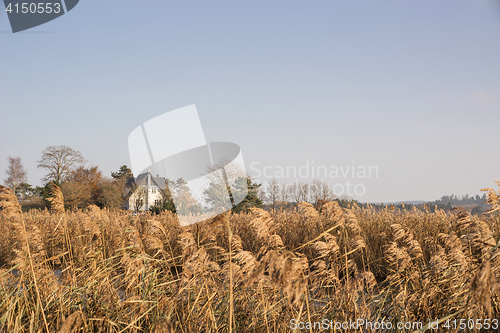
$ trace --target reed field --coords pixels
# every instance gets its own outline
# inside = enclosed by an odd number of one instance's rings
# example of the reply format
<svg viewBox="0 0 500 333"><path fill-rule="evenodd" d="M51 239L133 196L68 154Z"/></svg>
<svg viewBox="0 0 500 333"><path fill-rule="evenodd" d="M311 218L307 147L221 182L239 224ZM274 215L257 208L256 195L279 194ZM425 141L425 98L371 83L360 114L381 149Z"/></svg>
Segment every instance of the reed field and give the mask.
<svg viewBox="0 0 500 333"><path fill-rule="evenodd" d="M495 331L492 320L500 318L500 248L500 217L496 211L477 217L459 209L449 213L390 207L383 210L353 205L343 209L334 200L317 209L307 203L300 203L293 209L270 212L254 208L250 213L226 214L182 229L173 213L133 215L125 211L111 211L92 206L83 211L65 212L62 195L55 190L50 210L21 212L17 199L9 189L1 187L0 194L0 332L361 332L404 332L425 331L431 321L439 320L439 328L429 332ZM361 320L372 323L384 323L384 329L364 326L344 329L334 324ZM493 211L499 207L498 193L490 189L489 202ZM473 328L460 326L460 319L475 323ZM478 329L478 319L483 325L488 319L491 327ZM406 327L397 328L397 323L412 323ZM329 328L318 326L329 321Z"/></svg>

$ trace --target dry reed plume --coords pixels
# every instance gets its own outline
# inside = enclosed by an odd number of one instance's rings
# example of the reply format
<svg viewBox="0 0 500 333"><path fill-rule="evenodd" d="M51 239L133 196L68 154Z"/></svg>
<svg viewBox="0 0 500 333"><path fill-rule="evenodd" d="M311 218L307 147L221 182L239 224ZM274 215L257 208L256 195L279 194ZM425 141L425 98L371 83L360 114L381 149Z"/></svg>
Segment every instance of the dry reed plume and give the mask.
<svg viewBox="0 0 500 333"><path fill-rule="evenodd" d="M17 198L13 191L11 189L4 186L0 185L0 214L8 218L15 216L21 215L21 208Z"/></svg>
<svg viewBox="0 0 500 333"><path fill-rule="evenodd" d="M64 200L62 192L60 188L56 184L52 183L51 186L51 192L52 196L51 197L47 199L50 203L50 211L57 214L64 213L65 209L64 208Z"/></svg>

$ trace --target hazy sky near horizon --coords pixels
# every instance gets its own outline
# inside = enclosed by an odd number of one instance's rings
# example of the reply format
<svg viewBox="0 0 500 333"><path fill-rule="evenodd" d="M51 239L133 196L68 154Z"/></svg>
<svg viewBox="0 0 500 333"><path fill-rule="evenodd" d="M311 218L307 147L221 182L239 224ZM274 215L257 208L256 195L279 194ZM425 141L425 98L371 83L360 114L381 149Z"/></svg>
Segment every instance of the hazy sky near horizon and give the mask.
<svg viewBox="0 0 500 333"><path fill-rule="evenodd" d="M207 141L231 141L241 147L248 172L256 177L267 166L267 174L273 175L280 167L323 166L328 167L377 166L378 178L324 178L331 184L363 184L365 195L354 197L360 201L385 202L405 200L434 200L445 194L477 194L482 187L495 187L494 180L500 180L500 7L496 1L448 0L268 1L110 1L82 0L72 11L55 20L24 32L12 34L5 11L0 13L0 183L4 179L8 156L20 156L27 171L29 184L39 185L44 172L35 166L44 148L51 145L66 145L81 151L90 164L97 165L107 176L124 164L130 165L127 144L128 135L138 125L165 112L196 103ZM278 181L292 182L292 176Z"/></svg>

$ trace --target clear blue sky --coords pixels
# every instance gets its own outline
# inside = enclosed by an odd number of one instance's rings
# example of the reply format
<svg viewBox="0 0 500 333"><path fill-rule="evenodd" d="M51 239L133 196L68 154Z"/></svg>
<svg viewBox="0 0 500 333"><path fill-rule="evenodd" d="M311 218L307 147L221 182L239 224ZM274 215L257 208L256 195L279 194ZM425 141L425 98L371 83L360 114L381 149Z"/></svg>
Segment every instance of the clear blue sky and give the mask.
<svg viewBox="0 0 500 333"><path fill-rule="evenodd" d="M434 200L445 194L477 194L481 188L495 185L494 180L500 180L500 8L495 1L454 0L374 1L291 0L281 1L110 1L82 0L72 11L58 19L22 33L12 34L4 10L0 14L0 181L4 179L8 156L21 156L31 184L39 185L44 172L35 166L45 146L67 145L82 152L90 164L98 165L106 176L128 162L127 135L141 123L165 112L195 103L208 141L233 141L241 146L248 172L252 163L258 162L261 166L300 166L311 160L316 165L347 167L353 165L378 166L379 178L354 180L367 188L360 201ZM344 179L324 179L333 184Z"/></svg>

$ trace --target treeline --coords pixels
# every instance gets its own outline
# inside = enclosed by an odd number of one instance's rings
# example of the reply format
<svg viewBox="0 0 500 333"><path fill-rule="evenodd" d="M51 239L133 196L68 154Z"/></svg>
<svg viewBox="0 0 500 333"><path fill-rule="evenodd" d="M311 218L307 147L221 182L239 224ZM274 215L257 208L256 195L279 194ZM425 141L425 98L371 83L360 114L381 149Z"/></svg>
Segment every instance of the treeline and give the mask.
<svg viewBox="0 0 500 333"><path fill-rule="evenodd" d="M41 159L37 163L37 167L45 170L46 174L42 179L43 186L33 187L27 180L27 173L22 164L20 157L8 157L7 177L4 181L5 185L12 189L25 208L42 208L47 205L46 199L52 196L51 191L53 185L59 186L64 196L66 208L74 210L87 207L92 204L102 208L122 208L125 196L125 186L126 178L132 176L130 169L123 167L111 177L104 176L97 166L84 167L86 160L80 152L66 146L49 146L42 153Z"/></svg>
<svg viewBox="0 0 500 333"><path fill-rule="evenodd" d="M97 166L85 167L86 160L79 151L66 146L50 146L43 151L37 167L43 169L47 172L42 181L44 185L34 187L27 182L27 173L22 164L20 157L8 157L9 166L6 171L7 177L4 181L5 185L13 189L25 208L41 208L47 204L45 200L51 196L51 188L52 184L59 186L64 196L66 208L73 210L85 208L92 204L102 208L118 209L123 207L128 193L135 190L126 180L133 176L131 170L124 164L117 172L112 172L111 177L104 176ZM337 201L341 207L348 207L354 204L362 207L369 205L360 203L348 195L336 195L332 186L322 180L314 180L310 183L298 181L291 183L280 183L275 179L264 185L254 182L248 175L242 184L247 183L248 193L244 201L233 208L234 212L247 211L253 207L263 207L270 210L293 208L298 202L309 202L319 210L323 204L329 201ZM452 194L443 196L438 200L421 204L378 205L374 204L370 205L373 209L385 209L389 206L393 209L417 209L425 211L434 211L438 209L449 211L457 207L464 207L474 214L480 214L486 211L491 207L486 203L487 198L486 194L473 196L457 196ZM167 188L158 204L150 206L150 210L156 214L164 210L176 211L170 190ZM182 179L175 181L166 180L168 187L177 194L185 192L186 202L195 204L196 200L190 197L189 192ZM220 184L213 183L204 194L208 202L213 205L218 204L215 200ZM204 209L199 207L200 212Z"/></svg>
<svg viewBox="0 0 500 333"><path fill-rule="evenodd" d="M480 204L486 202L487 198L486 193L482 195L484 196L475 195L477 196L469 196L468 194L460 196L457 196L453 194L448 196L448 195L443 196L438 200L429 203L439 205L445 205L449 204L453 206L469 205L473 205Z"/></svg>
<svg viewBox="0 0 500 333"><path fill-rule="evenodd" d="M48 181L44 186L38 186L34 187L27 183L21 183L15 192L24 207L28 208L42 208L48 205L47 199L52 196L52 186L55 185L59 186L64 196L65 207L71 210L75 210L88 207L90 205L95 205L101 208L117 209L122 207L125 197L125 178L119 178L105 177L96 165L88 168L80 166L69 173L67 178L60 182L53 180Z"/></svg>
<svg viewBox="0 0 500 333"><path fill-rule="evenodd" d="M460 207L464 208L473 214L479 215L491 209L491 205L487 205L487 197L486 193L482 195L470 196L466 194L462 196L453 195L444 195L438 200L417 204L408 204L404 203L392 204L386 204L382 203L378 204L362 203L354 199L348 195L336 195L332 186L322 180L314 180L311 182L279 183L275 178L270 182L258 188L259 197L264 202L264 208L270 210L289 209L294 207L299 202L307 202L313 205L320 210L323 203L330 201L336 201L341 207L348 208L354 205L361 207L370 207L376 210L393 209L402 210L415 209L427 212L433 212L440 210L450 212L456 208Z"/></svg>
<svg viewBox="0 0 500 333"><path fill-rule="evenodd" d="M389 204L357 204L363 208L369 205L376 210L382 210L387 208L401 210L415 209L426 212L430 212L432 213L441 210L447 212L451 212L458 208L462 208L474 215L480 215L490 210L492 206L487 203L487 195L485 194L482 196L477 195L474 197L469 197L468 195L458 196L454 195L446 196L442 196L441 199L418 204L405 203Z"/></svg>
<svg viewBox="0 0 500 333"><path fill-rule="evenodd" d="M279 183L275 178L267 184L260 186L257 191L260 198L267 207L273 209L286 208L294 205L300 202L307 202L316 206L322 202L325 202L333 200L338 197L334 193L333 189L329 184L322 180L313 180L311 183L298 181L294 183ZM353 199L347 196L342 196L343 200L351 201Z"/></svg>
<svg viewBox="0 0 500 333"><path fill-rule="evenodd" d="M7 177L4 181L5 185L13 190L25 209L46 207L48 203L47 199L52 196L52 189L54 185L59 187L64 197L65 209L74 210L85 208L92 204L102 208L117 209L124 208L124 204L132 192L137 192L137 199L132 209L139 210L144 204L144 189L134 183L132 171L124 164L117 172L112 172L110 177L104 176L97 166L85 167L86 160L80 152L66 146L50 146L43 151L37 167L45 170L46 174L42 179L43 186L34 187L27 182L27 173L22 164L20 157L8 157L9 166L6 171ZM183 204L179 212L184 213L183 209L196 213L204 212L205 208L199 205L184 180L180 179L173 181L166 179L167 188L160 191L161 199L149 208L154 214L166 210L177 212L172 199L172 193L176 193L176 198L181 200ZM239 180L241 192L245 187L248 192L243 201L233 208L234 212L248 211L252 207L262 207L262 202L257 194L257 189L261 186L248 178L243 177ZM218 193L221 186L225 187L228 185L212 182L204 194L209 205L220 205Z"/></svg>

